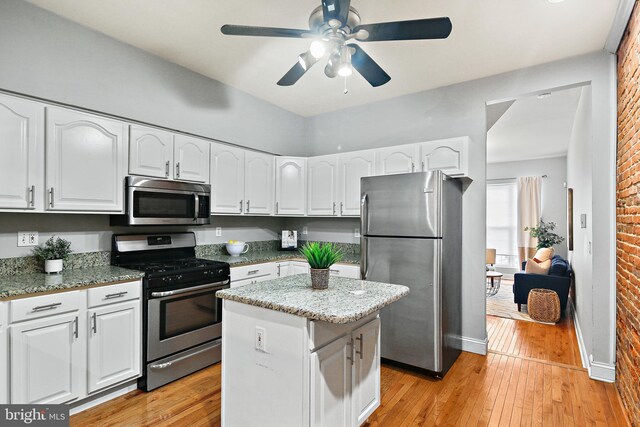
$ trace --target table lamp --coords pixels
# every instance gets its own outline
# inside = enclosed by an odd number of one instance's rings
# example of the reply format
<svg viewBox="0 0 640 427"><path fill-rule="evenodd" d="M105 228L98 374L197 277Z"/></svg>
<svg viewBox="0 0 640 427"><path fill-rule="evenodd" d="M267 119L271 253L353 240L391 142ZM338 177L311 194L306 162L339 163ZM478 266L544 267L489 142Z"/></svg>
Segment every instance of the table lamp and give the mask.
<svg viewBox="0 0 640 427"><path fill-rule="evenodd" d="M486 270L489 271L494 271L495 269L494 265L496 262L496 249L491 248L487 248L486 251L486 265L487 263Z"/></svg>

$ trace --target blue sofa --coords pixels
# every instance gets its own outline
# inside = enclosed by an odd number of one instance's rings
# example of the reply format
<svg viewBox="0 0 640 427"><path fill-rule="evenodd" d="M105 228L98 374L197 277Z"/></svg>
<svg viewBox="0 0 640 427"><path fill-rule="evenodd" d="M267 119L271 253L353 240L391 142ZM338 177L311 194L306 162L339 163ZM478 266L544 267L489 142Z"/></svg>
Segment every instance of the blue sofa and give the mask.
<svg viewBox="0 0 640 427"><path fill-rule="evenodd" d="M513 287L514 301L518 306L519 312L522 304L527 304L528 295L531 290L535 288L549 289L555 291L559 297L562 313L566 308L573 274L569 262L556 254L552 259L549 275L532 274L524 273L526 262L523 262L522 267L523 271L514 275L514 283Z"/></svg>

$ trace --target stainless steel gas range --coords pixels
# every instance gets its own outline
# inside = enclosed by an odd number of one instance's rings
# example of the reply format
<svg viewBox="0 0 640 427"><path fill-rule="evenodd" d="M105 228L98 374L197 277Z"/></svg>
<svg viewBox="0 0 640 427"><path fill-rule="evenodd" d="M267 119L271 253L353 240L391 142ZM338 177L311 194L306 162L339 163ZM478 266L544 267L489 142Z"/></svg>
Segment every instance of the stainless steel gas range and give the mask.
<svg viewBox="0 0 640 427"><path fill-rule="evenodd" d="M112 265L144 271L143 338L143 375L138 382L139 388L149 391L217 362L221 361L222 302L214 296L216 291L230 287L230 269L227 263L195 258L195 233L186 233L114 235L112 239Z"/></svg>

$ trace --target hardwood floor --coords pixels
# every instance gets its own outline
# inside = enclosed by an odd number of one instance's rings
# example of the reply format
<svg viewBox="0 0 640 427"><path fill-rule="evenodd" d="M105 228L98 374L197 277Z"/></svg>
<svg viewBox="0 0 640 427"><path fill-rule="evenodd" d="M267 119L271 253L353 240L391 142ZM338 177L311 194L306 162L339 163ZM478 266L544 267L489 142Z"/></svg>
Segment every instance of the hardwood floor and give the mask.
<svg viewBox="0 0 640 427"><path fill-rule="evenodd" d="M490 340L490 354L484 356L463 352L443 380L436 380L418 373L389 365L383 365L381 375L382 404L364 426L370 427L387 426L430 426L434 425L479 426L489 425L498 426L623 426L628 425L614 385L591 380L581 365L571 319L566 319L564 323L556 326L488 317L487 324ZM216 365L150 393L136 391L71 417L71 426L216 426L220 424L220 365Z"/></svg>

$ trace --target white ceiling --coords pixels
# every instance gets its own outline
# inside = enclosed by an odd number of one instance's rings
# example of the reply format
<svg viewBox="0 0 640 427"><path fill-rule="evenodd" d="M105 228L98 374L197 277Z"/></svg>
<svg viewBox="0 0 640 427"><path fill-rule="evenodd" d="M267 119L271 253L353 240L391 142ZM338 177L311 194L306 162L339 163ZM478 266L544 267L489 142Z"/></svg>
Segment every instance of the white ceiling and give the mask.
<svg viewBox="0 0 640 427"><path fill-rule="evenodd" d="M603 49L619 0L566 0L560 3L551 3L547 0L430 0L376 1L353 0L352 4L360 13L364 23L449 16L454 24L452 34L447 40L361 43L362 47L389 73L393 80L381 87L372 89L359 75L348 79L349 94L343 95L344 79L327 79L318 63L293 87L280 87L275 84L295 62L298 54L308 49L309 40L223 36L218 29L225 23L248 25L285 27L306 29L310 11L320 4L320 0L245 0L237 1L202 0L26 0L50 11L197 72L223 82L300 115L308 116L483 77Z"/></svg>
<svg viewBox="0 0 640 427"><path fill-rule="evenodd" d="M554 92L546 98L540 99L536 96L528 97L516 100L496 122L487 134L487 162L492 163L547 158L566 155L568 147L577 107L581 92L581 87Z"/></svg>

